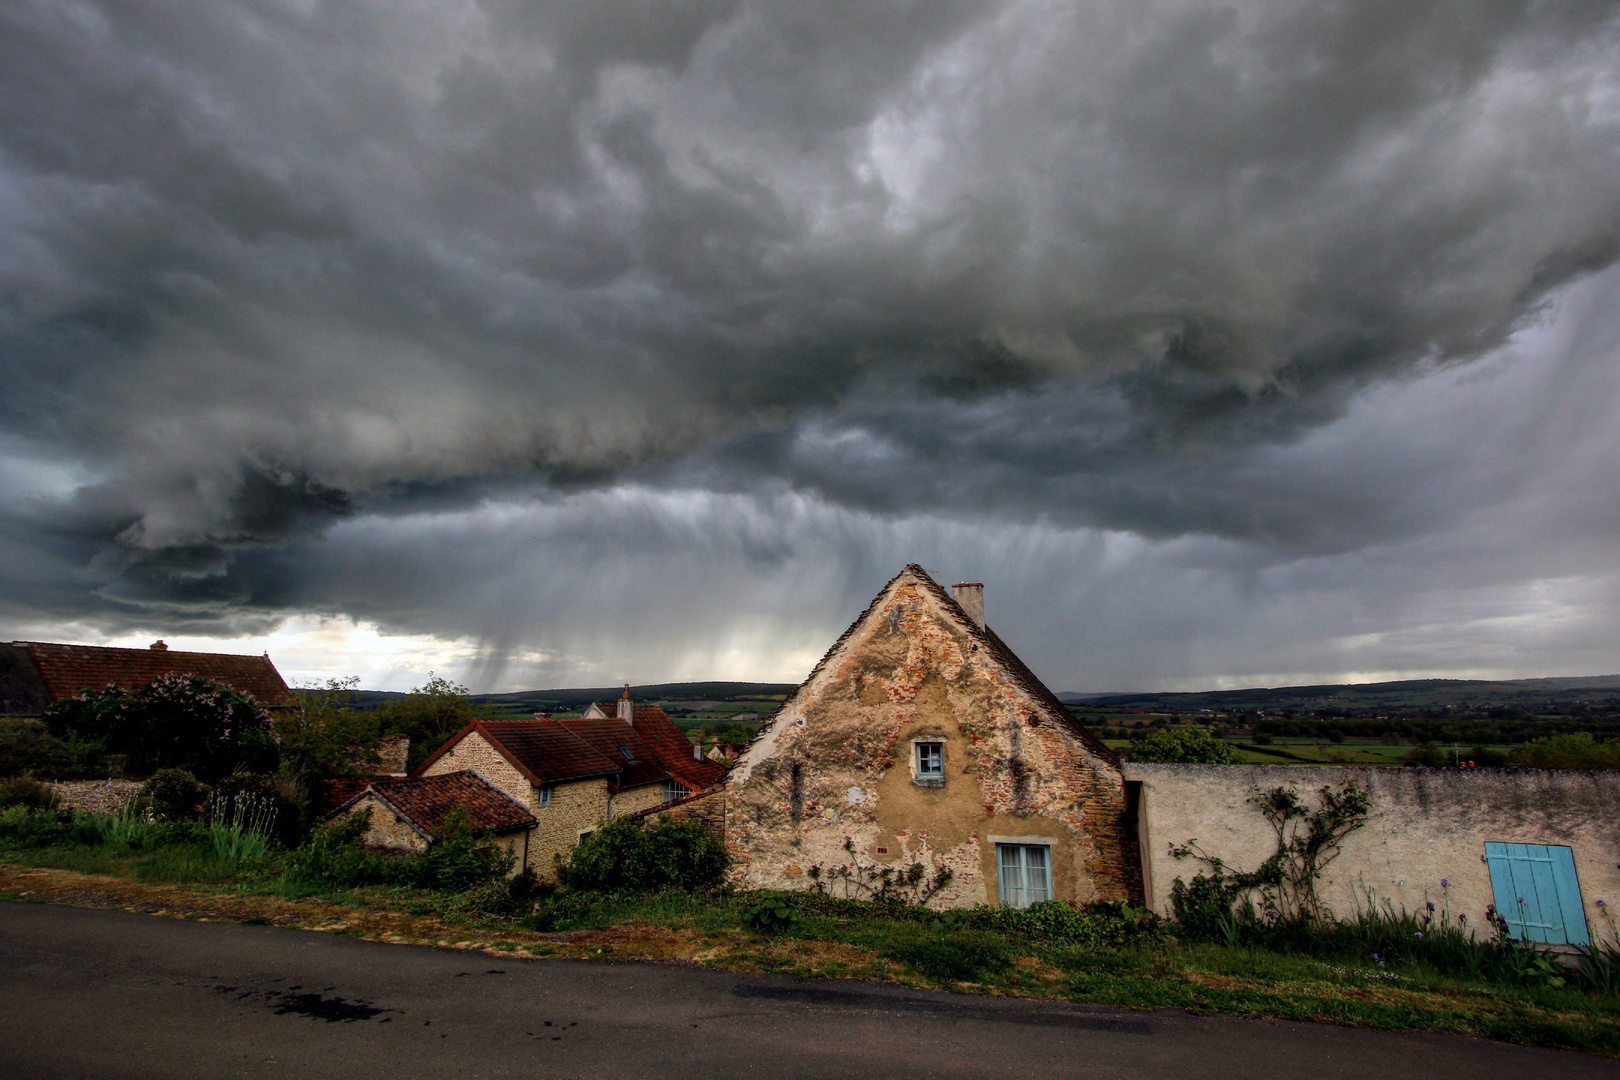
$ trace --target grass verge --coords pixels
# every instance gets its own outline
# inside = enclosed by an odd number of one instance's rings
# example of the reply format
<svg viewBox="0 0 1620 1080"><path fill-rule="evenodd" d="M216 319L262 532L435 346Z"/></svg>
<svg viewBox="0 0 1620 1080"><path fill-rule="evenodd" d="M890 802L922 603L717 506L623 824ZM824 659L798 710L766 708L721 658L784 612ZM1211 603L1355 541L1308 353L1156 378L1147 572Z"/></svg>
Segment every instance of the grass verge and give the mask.
<svg viewBox="0 0 1620 1080"><path fill-rule="evenodd" d="M1564 1047L1620 1057L1620 995L1468 982L1414 964L1387 970L1350 958L1326 960L1249 948L1184 944L1158 937L1112 947L1085 947L1027 940L993 930L882 916L879 910L793 900L803 914L776 934L748 928L747 915L757 899L747 896L580 894L560 898L516 919L456 908L443 894L393 886L317 892L289 880L273 857L244 867L197 852L117 852L97 848L46 848L0 854L0 899L131 910L176 917L298 927L378 941L475 949L502 956L688 962L747 972L877 980L944 991L1076 1001L1138 1009L1178 1008L1195 1013L1225 1012L1394 1030L1439 1030L1530 1045Z"/></svg>

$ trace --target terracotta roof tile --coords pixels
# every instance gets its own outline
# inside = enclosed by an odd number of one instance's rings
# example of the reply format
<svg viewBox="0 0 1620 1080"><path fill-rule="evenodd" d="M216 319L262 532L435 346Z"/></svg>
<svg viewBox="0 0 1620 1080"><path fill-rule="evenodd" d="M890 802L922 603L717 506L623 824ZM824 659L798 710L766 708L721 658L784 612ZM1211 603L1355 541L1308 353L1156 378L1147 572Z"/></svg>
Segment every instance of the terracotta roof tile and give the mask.
<svg viewBox="0 0 1620 1080"><path fill-rule="evenodd" d="M539 785L597 776L609 776L620 770L618 765L554 720L529 720L525 721L481 721L470 724L448 740L413 771L412 776L422 776L430 766L470 733L477 732L484 738L532 783Z"/></svg>
<svg viewBox="0 0 1620 1080"><path fill-rule="evenodd" d="M167 674L200 675L254 697L261 705L278 708L292 703L292 693L268 657L147 649L135 649L34 642L24 644L53 700L71 696L83 690L100 690L112 684L131 691Z"/></svg>
<svg viewBox="0 0 1620 1080"><path fill-rule="evenodd" d="M684 787L694 790L707 787L717 782L727 772L723 766L706 760L698 761L693 758L693 744L676 726L659 705L635 705L635 727L638 734L653 747L667 768Z"/></svg>
<svg viewBox="0 0 1620 1080"><path fill-rule="evenodd" d="M637 729L614 717L606 719L573 719L553 721L588 743L601 754L614 762L619 774L614 787L616 791L670 779L671 775L653 746L644 740Z"/></svg>
<svg viewBox="0 0 1620 1080"><path fill-rule="evenodd" d="M370 784L337 809L341 809L370 793L429 836L437 839L441 835L452 810L460 807L476 823L497 833L533 826L536 820L526 809L472 772L459 772Z"/></svg>

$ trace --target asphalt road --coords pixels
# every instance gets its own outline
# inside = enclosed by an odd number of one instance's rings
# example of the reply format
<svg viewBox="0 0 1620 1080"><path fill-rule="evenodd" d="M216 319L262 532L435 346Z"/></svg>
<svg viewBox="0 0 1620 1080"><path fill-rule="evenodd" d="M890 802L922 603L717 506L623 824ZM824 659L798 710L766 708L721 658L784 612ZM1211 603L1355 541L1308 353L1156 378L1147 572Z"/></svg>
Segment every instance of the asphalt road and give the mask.
<svg viewBox="0 0 1620 1080"><path fill-rule="evenodd" d="M1445 1035L1399 1034L1230 1017L1203 1017L935 994L876 984L752 976L675 965L502 959L454 950L380 944L276 927L192 922L120 912L0 902L0 1079L203 1077L476 1078L891 1077L1330 1077L1607 1078L1620 1075L1616 1061L1567 1052L1536 1050Z"/></svg>

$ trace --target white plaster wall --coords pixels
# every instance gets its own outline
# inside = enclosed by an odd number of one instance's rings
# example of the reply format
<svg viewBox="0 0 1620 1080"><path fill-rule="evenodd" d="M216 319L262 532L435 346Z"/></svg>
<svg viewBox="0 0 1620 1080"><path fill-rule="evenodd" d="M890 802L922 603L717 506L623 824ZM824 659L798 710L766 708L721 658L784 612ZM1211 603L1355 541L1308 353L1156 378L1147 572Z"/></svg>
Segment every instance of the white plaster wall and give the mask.
<svg viewBox="0 0 1620 1080"><path fill-rule="evenodd" d="M1354 780L1368 790L1373 802L1367 823L1349 837L1318 883L1318 895L1339 916L1351 914L1369 889L1378 899L1415 912L1427 901L1442 904L1441 879L1448 881L1451 913L1463 912L1483 930L1485 909L1494 899L1483 849L1486 841L1569 846L1572 850L1593 940L1613 937L1595 901L1605 900L1612 910L1620 904L1620 772L1523 770L1161 765L1126 763L1126 782L1141 782L1138 810L1148 896L1154 909L1168 915L1174 879L1191 879L1204 864L1170 857L1169 848L1191 841L1238 870L1251 870L1277 849L1272 827L1247 800L1252 791L1293 784L1312 806L1317 790Z"/></svg>

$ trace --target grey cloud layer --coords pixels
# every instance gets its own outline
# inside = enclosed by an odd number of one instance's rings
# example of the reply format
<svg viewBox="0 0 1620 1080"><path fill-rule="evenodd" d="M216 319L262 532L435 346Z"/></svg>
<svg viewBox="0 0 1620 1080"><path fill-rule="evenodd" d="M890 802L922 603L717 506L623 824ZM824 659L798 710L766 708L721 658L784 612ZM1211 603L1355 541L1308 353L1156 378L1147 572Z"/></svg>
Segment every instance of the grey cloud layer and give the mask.
<svg viewBox="0 0 1620 1080"><path fill-rule="evenodd" d="M1489 353L1560 288L1620 256L1620 23L1611 4L1186 4L602 2L598 3L24 3L0 9L0 420L18 460L72 464L101 478L67 495L12 505L0 527L12 604L33 612L249 627L292 605L357 609L302 551L344 518L460 509L501 490L580 491L615 482L737 493L796 489L861 513L955 513L1130 530L1150 536L1213 535L1300 554L1353 550L1422 532L1399 476L1435 463L1388 460L1384 485L1357 466L1306 461L1290 452L1378 381ZM411 624L409 589L384 588L386 617Z"/></svg>

